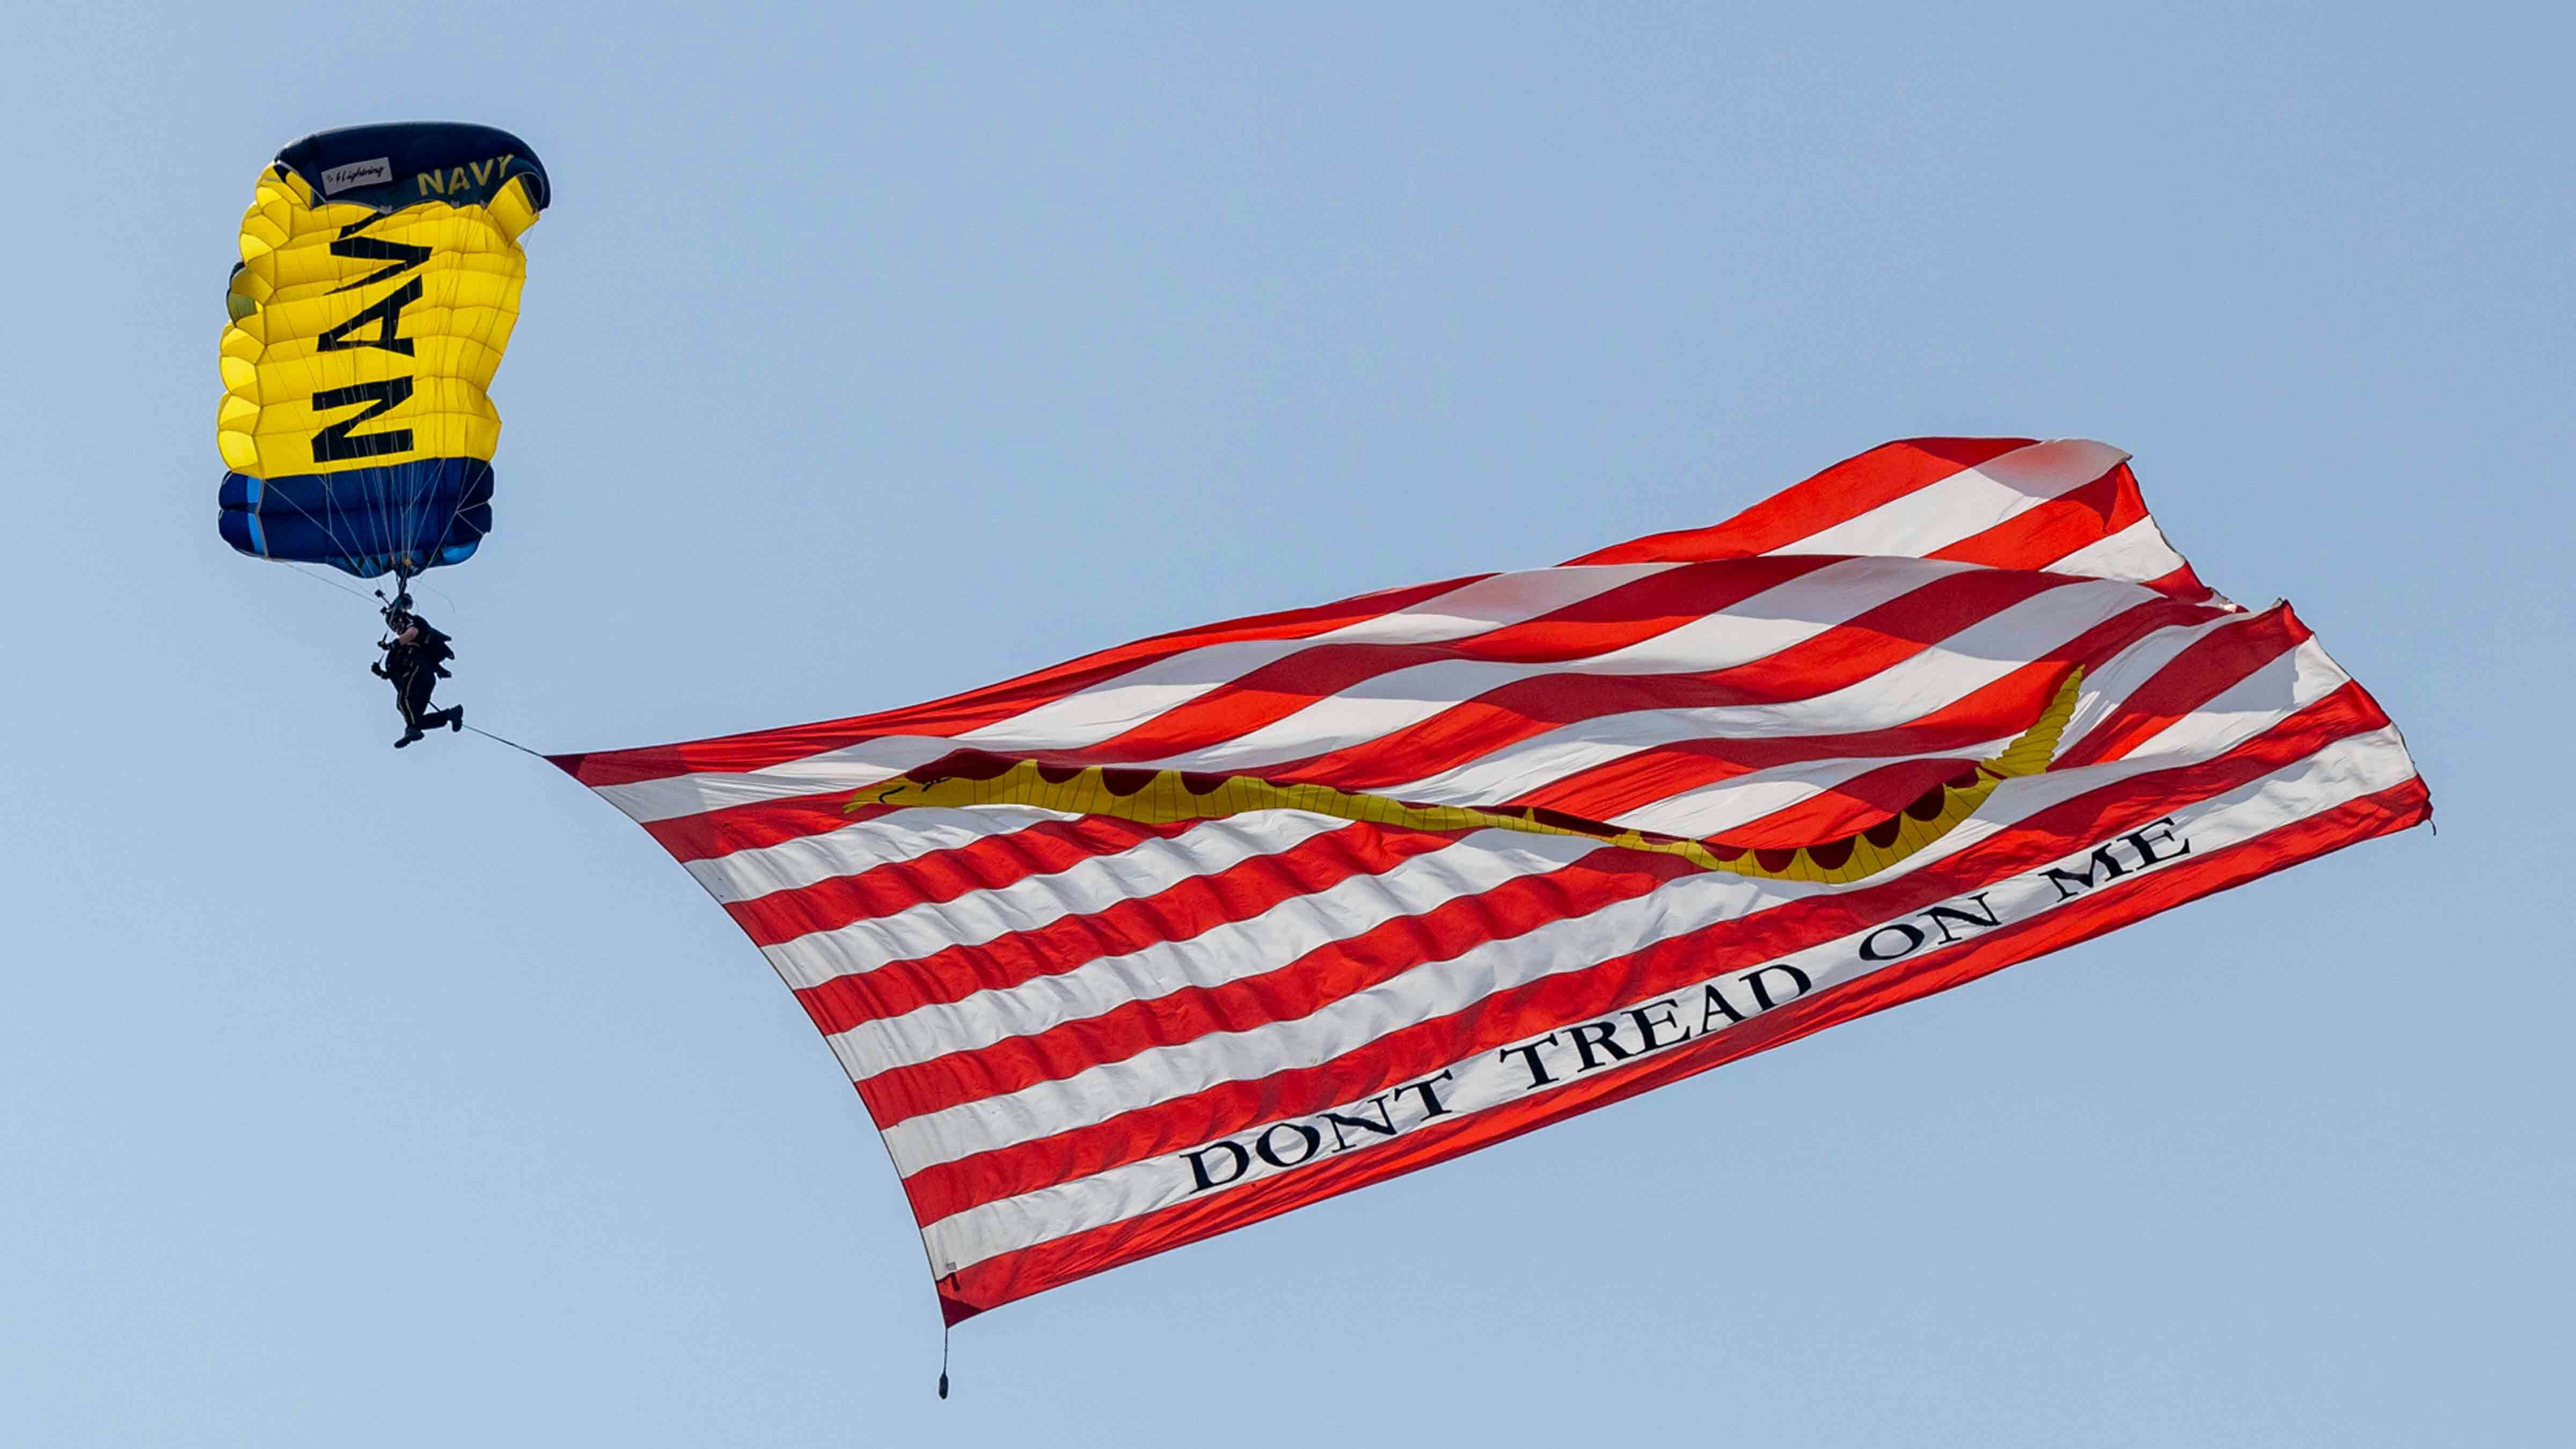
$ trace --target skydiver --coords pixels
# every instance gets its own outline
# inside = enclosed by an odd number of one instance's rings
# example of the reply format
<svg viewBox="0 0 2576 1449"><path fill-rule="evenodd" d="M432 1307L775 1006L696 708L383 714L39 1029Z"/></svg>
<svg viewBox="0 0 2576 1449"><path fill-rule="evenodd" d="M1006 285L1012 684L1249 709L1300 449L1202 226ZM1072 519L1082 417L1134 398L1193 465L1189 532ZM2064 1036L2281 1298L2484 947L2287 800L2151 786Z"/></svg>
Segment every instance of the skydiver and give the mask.
<svg viewBox="0 0 2576 1449"><path fill-rule="evenodd" d="M422 618L398 607L387 611L387 624L394 637L378 644L386 658L371 664L371 672L392 682L397 692L397 707L405 722L405 734L393 743L400 749L422 738L425 730L444 724L453 731L462 729L463 710L461 704L438 710L431 705L437 679L451 677L443 663L455 656L447 637Z"/></svg>

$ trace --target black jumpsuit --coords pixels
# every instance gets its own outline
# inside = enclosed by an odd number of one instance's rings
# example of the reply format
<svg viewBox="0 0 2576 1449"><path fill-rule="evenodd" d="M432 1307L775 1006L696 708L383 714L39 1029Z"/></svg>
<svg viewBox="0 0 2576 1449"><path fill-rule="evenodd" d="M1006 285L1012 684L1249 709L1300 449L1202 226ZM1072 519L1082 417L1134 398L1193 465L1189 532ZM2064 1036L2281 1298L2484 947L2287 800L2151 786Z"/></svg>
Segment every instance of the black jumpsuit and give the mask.
<svg viewBox="0 0 2576 1449"><path fill-rule="evenodd" d="M433 709L432 696L442 671L439 666L454 656L445 635L422 622L417 624L418 640L408 644L397 641L382 646L387 656L375 670L393 682L397 692L397 705L407 727L402 744L418 739L427 730L450 724L462 714L457 708Z"/></svg>

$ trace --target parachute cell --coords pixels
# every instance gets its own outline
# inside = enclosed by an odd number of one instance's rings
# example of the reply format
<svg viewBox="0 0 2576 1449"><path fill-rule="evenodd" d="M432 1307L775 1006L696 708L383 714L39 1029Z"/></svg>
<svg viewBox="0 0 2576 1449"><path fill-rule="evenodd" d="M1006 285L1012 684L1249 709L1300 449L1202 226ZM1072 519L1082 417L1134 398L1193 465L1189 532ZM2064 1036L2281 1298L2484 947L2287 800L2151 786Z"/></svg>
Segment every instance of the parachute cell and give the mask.
<svg viewBox="0 0 2576 1449"><path fill-rule="evenodd" d="M551 199L543 164L519 138L493 128L447 122L352 127L313 135L284 149L262 176L239 233L240 257L227 288L218 443L228 471L219 492L221 535L237 550L265 558L330 564L360 577L413 574L470 557L491 527L492 466L501 423L486 394L516 320L527 264L518 240Z"/></svg>

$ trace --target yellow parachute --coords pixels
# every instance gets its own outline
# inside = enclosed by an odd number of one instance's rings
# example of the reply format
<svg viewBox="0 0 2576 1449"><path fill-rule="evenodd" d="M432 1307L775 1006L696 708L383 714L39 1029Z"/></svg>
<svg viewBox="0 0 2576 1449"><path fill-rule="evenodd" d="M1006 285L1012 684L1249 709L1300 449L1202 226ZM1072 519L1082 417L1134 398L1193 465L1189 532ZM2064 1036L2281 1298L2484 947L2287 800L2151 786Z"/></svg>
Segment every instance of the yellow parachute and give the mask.
<svg viewBox="0 0 2576 1449"><path fill-rule="evenodd" d="M278 153L243 220L219 357L224 390L217 437L227 471L220 497L222 535L238 550L265 558L329 563L361 577L407 576L469 557L491 525L492 466L501 423L486 394L516 321L527 261L518 240L551 199L545 169L522 140L493 128L449 122L355 127L312 135Z"/></svg>

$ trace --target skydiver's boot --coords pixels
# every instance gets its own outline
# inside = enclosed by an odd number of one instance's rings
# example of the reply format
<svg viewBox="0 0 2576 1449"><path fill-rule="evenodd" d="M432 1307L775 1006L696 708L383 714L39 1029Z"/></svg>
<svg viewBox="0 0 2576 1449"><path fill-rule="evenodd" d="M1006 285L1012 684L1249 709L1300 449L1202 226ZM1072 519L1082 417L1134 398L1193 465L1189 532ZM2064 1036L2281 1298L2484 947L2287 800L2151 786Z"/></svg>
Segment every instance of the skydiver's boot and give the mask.
<svg viewBox="0 0 2576 1449"><path fill-rule="evenodd" d="M422 731L415 727L407 729L406 733L394 742L394 747L398 749L403 748L425 737Z"/></svg>
<svg viewBox="0 0 2576 1449"><path fill-rule="evenodd" d="M447 710L451 732L461 731L463 724L463 706L459 704L451 707Z"/></svg>

